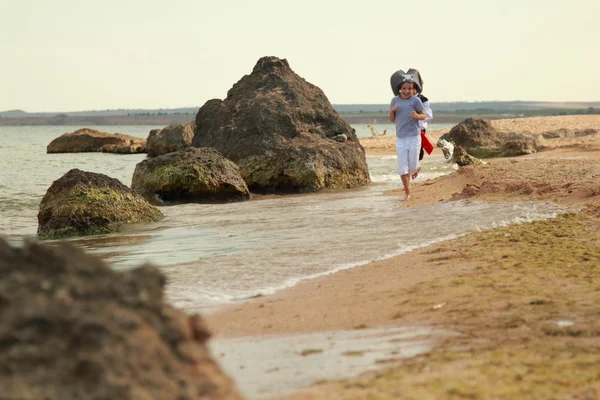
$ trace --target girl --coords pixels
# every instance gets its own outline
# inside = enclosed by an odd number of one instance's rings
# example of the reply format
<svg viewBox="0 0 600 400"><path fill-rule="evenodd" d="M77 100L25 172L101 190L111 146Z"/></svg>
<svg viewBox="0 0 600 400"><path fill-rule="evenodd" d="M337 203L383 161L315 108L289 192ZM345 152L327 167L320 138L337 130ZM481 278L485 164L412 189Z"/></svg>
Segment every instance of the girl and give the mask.
<svg viewBox="0 0 600 400"><path fill-rule="evenodd" d="M410 180L412 174L418 173L419 167L419 152L421 144L421 139L419 126L419 122L425 119L424 107L421 101L417 96L413 96L413 90L415 90L415 84L411 75L406 74L403 80L398 87L399 94L391 100L389 118L391 122L395 122L396 128L396 147L398 164L397 171L400 174L405 193L405 200L409 200L411 195L411 189Z"/></svg>

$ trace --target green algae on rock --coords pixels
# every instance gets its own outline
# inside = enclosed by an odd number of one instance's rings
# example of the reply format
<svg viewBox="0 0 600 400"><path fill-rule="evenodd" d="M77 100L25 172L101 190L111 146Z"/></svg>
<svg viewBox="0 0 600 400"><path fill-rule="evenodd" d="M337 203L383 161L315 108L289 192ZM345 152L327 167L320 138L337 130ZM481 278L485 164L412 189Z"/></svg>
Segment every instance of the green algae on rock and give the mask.
<svg viewBox="0 0 600 400"><path fill-rule="evenodd" d="M211 148L187 148L183 150L168 153L157 157L145 160L136 165L132 180L132 189L150 201L155 201L157 195L162 201L185 202L223 202L248 200L251 196L246 184L241 176L238 166L230 160L224 157L217 151Z"/></svg>
<svg viewBox="0 0 600 400"><path fill-rule="evenodd" d="M139 195L117 180L101 174L72 169L52 184L41 201L38 216L38 238L43 239L55 239L76 236L81 236L112 233L117 231L121 225L131 223L141 223L157 221L163 217L162 213Z"/></svg>

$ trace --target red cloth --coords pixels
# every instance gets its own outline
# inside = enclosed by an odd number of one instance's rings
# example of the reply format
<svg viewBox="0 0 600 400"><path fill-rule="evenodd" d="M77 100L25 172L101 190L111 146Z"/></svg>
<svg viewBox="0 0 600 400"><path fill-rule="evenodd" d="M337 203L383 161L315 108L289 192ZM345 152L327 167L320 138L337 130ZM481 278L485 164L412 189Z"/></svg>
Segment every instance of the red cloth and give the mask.
<svg viewBox="0 0 600 400"><path fill-rule="evenodd" d="M430 155L432 152L434 148L434 147L428 139L425 133L426 132L425 130L421 130L421 136L422 146L425 151Z"/></svg>

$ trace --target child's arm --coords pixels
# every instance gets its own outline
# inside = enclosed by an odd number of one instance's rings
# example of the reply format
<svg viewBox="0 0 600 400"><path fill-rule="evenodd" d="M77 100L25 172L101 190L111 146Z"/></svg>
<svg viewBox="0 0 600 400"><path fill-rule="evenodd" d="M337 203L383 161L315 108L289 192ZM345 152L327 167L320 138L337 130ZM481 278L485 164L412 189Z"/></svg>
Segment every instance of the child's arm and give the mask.
<svg viewBox="0 0 600 400"><path fill-rule="evenodd" d="M426 116L424 111L422 110L418 112L412 111L411 112L411 117L415 119L420 120L422 121L426 119Z"/></svg>
<svg viewBox="0 0 600 400"><path fill-rule="evenodd" d="M396 106L395 104L391 109L389 114L389 118L390 122L395 122L396 115L396 111L398 108L397 104Z"/></svg>

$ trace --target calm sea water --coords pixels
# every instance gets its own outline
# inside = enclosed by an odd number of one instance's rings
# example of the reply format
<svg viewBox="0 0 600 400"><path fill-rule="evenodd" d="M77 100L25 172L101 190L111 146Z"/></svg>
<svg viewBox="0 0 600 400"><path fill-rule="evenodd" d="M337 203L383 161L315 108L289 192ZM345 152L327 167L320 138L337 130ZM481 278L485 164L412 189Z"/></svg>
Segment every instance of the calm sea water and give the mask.
<svg viewBox="0 0 600 400"><path fill-rule="evenodd" d="M402 186L395 172L395 156L378 156L367 157L373 183L358 189L285 196L256 196L248 202L218 205L192 204L160 207L166 217L157 223L124 227L118 234L72 239L72 243L106 259L117 269L130 268L149 261L161 268L168 278L167 296L175 305L189 310L209 307L262 293L266 294L295 284L299 281L389 257L475 230L554 216L567 210L555 205L529 202L519 203L453 202L424 207L400 208L396 197L380 195L384 191ZM26 238L36 236L38 204L52 182L73 168L106 174L129 186L135 167L146 155L121 155L97 153L46 154L46 146L52 139L76 129L67 126L25 127L0 127L0 234L17 246ZM456 169L438 155L425 158L418 182L452 172ZM91 126L95 129L144 137L157 126ZM366 125L354 127L360 137L372 136ZM380 133L385 129L393 133L393 124L380 124L375 127ZM433 125L431 129L446 127Z"/></svg>

